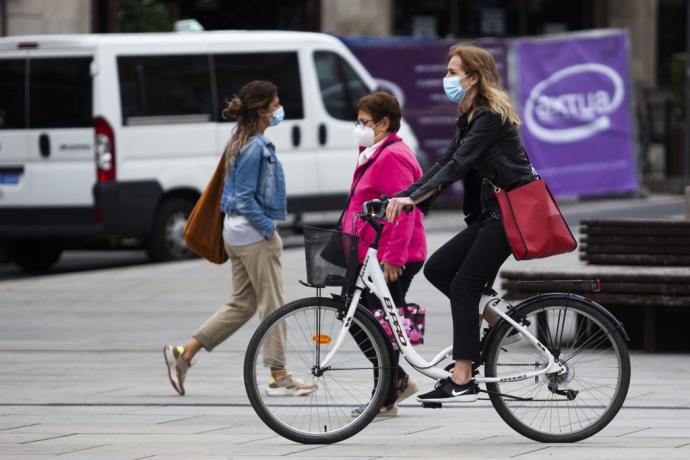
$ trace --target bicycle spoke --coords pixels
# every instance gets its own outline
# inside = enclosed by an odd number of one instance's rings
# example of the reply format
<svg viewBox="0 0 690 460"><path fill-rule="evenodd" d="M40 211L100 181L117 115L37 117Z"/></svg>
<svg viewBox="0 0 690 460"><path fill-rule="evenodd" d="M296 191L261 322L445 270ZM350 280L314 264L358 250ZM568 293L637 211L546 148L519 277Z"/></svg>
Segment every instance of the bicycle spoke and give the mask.
<svg viewBox="0 0 690 460"><path fill-rule="evenodd" d="M621 400L616 398L621 391L627 391L628 378L626 377L623 390L621 381L624 363L628 367L627 354L622 356L613 336L618 332L610 329L608 322L595 312L580 308L577 302L564 300L548 305L550 301L546 299L524 311L517 321L523 324L530 324L529 330L560 362L564 370L560 373L544 374L533 378L487 385L496 385L497 393L491 394L492 401L506 421L511 420L513 428L534 439L548 441L563 437L568 440L581 439L592 434L591 427L601 429L620 408ZM531 372L547 365L543 355L528 342L524 340L509 345L492 344L491 367L487 366L498 377L508 372L517 374ZM508 325L502 325L500 341L505 340L511 329ZM514 400L512 396L525 399Z"/></svg>
<svg viewBox="0 0 690 460"><path fill-rule="evenodd" d="M342 330L343 324L340 310L329 305L336 302L327 299L320 303L311 304L287 313L274 322L263 334L263 338L254 352L254 374L259 377L268 373L263 366L262 356L269 356L270 350L283 350L285 354L285 368L294 376L303 377L306 383L313 382L318 386L305 396L292 395L289 390L287 396L268 396L261 386L265 380L255 378L256 384L254 392L261 402L262 409L269 418L278 422L278 426L291 432L319 436L326 436L346 432L361 416L351 416L350 411L358 406L371 404L373 390L378 402L383 396L384 379L389 379L392 368L382 341L372 323L362 324L362 313L356 315L337 352L323 369L319 367L325 356L330 353ZM373 411L366 411L368 418Z"/></svg>

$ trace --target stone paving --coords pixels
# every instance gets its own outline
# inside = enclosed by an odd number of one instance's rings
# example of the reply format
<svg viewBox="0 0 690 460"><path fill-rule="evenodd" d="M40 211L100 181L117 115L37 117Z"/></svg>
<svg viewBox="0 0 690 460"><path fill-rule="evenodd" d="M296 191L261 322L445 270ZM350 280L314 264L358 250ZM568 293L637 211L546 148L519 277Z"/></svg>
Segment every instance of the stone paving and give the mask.
<svg viewBox="0 0 690 460"><path fill-rule="evenodd" d="M246 399L241 368L246 344L258 321L254 319L211 354L202 352L187 379L188 396L178 397L169 386L162 362L161 347L167 343L180 343L227 298L230 288L228 265L217 266L198 260L178 263L135 266L12 280L0 282L0 355L3 365L0 374L0 460L54 457L81 459L293 458L356 459L395 458L470 458L657 459L690 459L690 355L632 353L632 383L624 408L609 426L593 438L571 445L540 444L522 437L505 424L487 401L439 410L422 409L415 402L404 403L397 418L377 420L355 437L338 444L326 446L300 445L277 436L257 418ZM417 350L424 356L431 356L451 341L448 303L420 275L414 282L409 297L427 306L427 342ZM298 284L305 272L301 247L285 251L284 267L287 300L312 295L313 291ZM506 263L505 268L579 265L576 253L539 261ZM448 224L459 224L459 216L446 217L429 236L430 250L438 247L452 235L442 229ZM425 391L433 382L417 373L415 378Z"/></svg>

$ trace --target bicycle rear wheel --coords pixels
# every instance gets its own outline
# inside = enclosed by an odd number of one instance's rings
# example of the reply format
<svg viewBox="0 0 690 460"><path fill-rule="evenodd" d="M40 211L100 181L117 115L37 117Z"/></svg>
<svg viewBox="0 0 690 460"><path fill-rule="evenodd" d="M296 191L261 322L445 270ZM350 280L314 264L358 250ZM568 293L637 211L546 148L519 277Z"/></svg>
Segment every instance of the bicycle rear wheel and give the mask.
<svg viewBox="0 0 690 460"><path fill-rule="evenodd" d="M506 423L526 437L542 442L574 442L590 437L605 427L619 411L627 394L630 378L630 365L627 347L617 325L608 316L585 300L564 296L547 298L517 308L511 316L518 322L529 327L530 332L568 369L563 375L547 374L529 379L500 383L486 384L492 404ZM485 365L485 375L489 377L513 372L530 371L546 367L545 358L523 337L516 342L510 334L514 327L503 320L495 331L488 346Z"/></svg>
<svg viewBox="0 0 690 460"><path fill-rule="evenodd" d="M318 297L302 299L285 305L269 316L256 330L248 346L244 363L245 388L252 406L262 420L274 431L284 437L300 443L333 443L349 438L368 425L378 412L392 379L391 358L386 339L372 316L368 312L357 310L348 334L336 354L324 369L320 369L321 360L327 355L341 331L347 305L332 299ZM268 396L267 391L270 373L268 366L283 367L295 377L318 386L313 392L302 396ZM361 413L352 409L365 406Z"/></svg>

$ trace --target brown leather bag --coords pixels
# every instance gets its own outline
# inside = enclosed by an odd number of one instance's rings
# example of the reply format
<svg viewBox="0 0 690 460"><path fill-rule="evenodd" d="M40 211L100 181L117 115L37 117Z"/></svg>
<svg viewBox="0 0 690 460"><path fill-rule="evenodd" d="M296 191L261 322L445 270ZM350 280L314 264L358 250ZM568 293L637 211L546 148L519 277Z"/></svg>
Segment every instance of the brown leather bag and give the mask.
<svg viewBox="0 0 690 460"><path fill-rule="evenodd" d="M223 214L219 208L224 186L225 168L225 159L223 154L214 173L190 214L184 229L184 238L187 244L197 255L217 264L222 264L228 260L228 256L225 250L222 233L223 229Z"/></svg>

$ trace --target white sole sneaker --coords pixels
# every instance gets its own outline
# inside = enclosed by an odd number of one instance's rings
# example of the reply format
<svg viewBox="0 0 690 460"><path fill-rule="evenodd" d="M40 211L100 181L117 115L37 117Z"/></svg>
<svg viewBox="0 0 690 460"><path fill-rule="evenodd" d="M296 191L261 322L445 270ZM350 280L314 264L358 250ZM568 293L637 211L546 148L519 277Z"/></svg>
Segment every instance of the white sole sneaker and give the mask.
<svg viewBox="0 0 690 460"><path fill-rule="evenodd" d="M454 397L441 398L423 399L417 398L417 401L423 403L467 403L476 402L478 398L477 394L469 394L465 395L462 395Z"/></svg>
<svg viewBox="0 0 690 460"><path fill-rule="evenodd" d="M182 396L185 394L184 384L179 379L177 373L177 360L174 354L174 346L168 345L163 347L163 352L165 363L167 368L167 372L171 385L178 394Z"/></svg>
<svg viewBox="0 0 690 460"><path fill-rule="evenodd" d="M397 404L408 398L418 392L418 387L416 383L412 379L408 377L408 384L405 390L399 394L395 404Z"/></svg>
<svg viewBox="0 0 690 460"><path fill-rule="evenodd" d="M450 377L437 382L434 390L417 397L417 401L423 403L468 403L477 401L478 388L475 383L471 381L462 385L455 384Z"/></svg>
<svg viewBox="0 0 690 460"><path fill-rule="evenodd" d="M306 389L291 389L283 387L274 388L268 387L265 391L267 396L305 396L310 394L314 392L317 388L317 387Z"/></svg>
<svg viewBox="0 0 690 460"><path fill-rule="evenodd" d="M380 408L378 413L377 413L376 417L396 417L398 412L398 408L397 404L390 407L384 406ZM360 416L368 406L367 405L363 405L357 407L351 411L351 416L356 418Z"/></svg>

